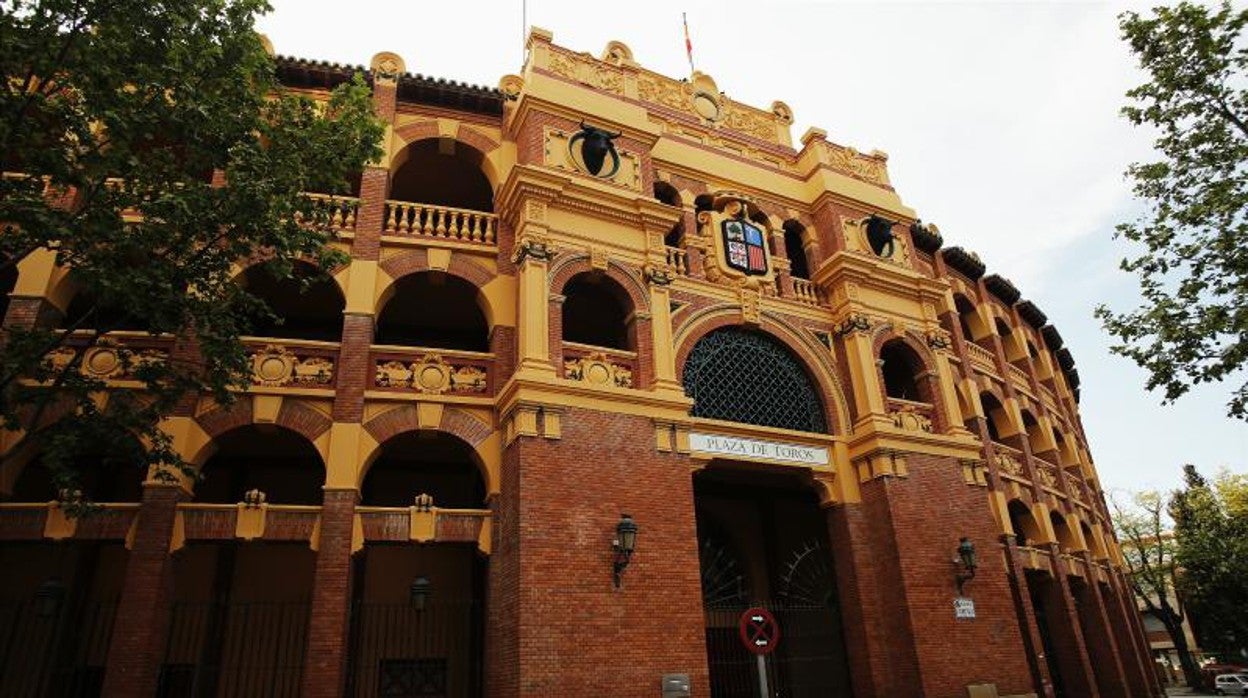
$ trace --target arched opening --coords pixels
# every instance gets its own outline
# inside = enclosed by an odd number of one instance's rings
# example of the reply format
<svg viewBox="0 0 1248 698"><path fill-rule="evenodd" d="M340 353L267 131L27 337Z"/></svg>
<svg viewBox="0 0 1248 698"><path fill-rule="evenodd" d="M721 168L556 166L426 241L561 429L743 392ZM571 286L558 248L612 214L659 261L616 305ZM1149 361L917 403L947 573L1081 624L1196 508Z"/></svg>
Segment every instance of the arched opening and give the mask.
<svg viewBox="0 0 1248 698"><path fill-rule="evenodd" d="M1025 349L1020 345L1019 338L1002 318L999 317L994 320L996 331L1000 338L1005 357L1008 362L1016 364L1020 362L1025 362L1026 356Z"/></svg>
<svg viewBox="0 0 1248 698"><path fill-rule="evenodd" d="M96 330L104 332L119 331L146 331L149 327L148 322L140 315L135 313L120 299L95 293L80 286L62 315L57 325L58 329Z"/></svg>
<svg viewBox="0 0 1248 698"><path fill-rule="evenodd" d="M1059 549L1063 553L1069 553L1077 551L1079 547L1076 539L1064 516L1060 513L1056 511L1050 511L1050 518Z"/></svg>
<svg viewBox="0 0 1248 698"><path fill-rule="evenodd" d="M679 192L668 182L656 181L654 185L654 198L664 204L678 208L682 208L683 204ZM682 245L684 230L683 216L665 235L664 240L665 245L669 247L678 247Z"/></svg>
<svg viewBox="0 0 1248 698"><path fill-rule="evenodd" d="M421 431L403 433L387 441L381 448L380 455L369 468L361 487L361 503L366 506L411 507L417 495L426 494L432 496L435 507L456 509L479 509L485 506L486 486L477 457L471 446L455 436L441 432Z"/></svg>
<svg viewBox="0 0 1248 698"><path fill-rule="evenodd" d="M411 346L483 352L489 352L489 327L479 302L479 292L475 286L461 278L440 272L423 272L406 276L395 282L388 299L378 313L375 343L380 344Z"/></svg>
<svg viewBox="0 0 1248 698"><path fill-rule="evenodd" d="M1030 510L1025 503L1015 498L1008 503L1008 512L1011 524L1014 531L1017 544L1022 547L1033 547L1042 542L1043 538L1042 532Z"/></svg>
<svg viewBox="0 0 1248 698"><path fill-rule="evenodd" d="M267 265L259 264L249 268L241 275L239 283L248 293L264 302L272 315L253 318L251 330L253 336L338 342L341 336L345 298L336 283L325 273L308 263L295 263L291 276L279 279L271 272Z"/></svg>
<svg viewBox="0 0 1248 698"><path fill-rule="evenodd" d="M805 243L805 228L798 221L790 220L783 223L784 243L786 256L790 262L790 272L792 277L808 280L810 279L810 261L807 254Z"/></svg>
<svg viewBox="0 0 1248 698"><path fill-rule="evenodd" d="M562 309L562 337L564 342L629 351L635 349L631 300L625 290L617 283L603 273L585 272L576 275L564 285Z"/></svg>
<svg viewBox="0 0 1248 698"><path fill-rule="evenodd" d="M49 456L38 454L22 468L13 484L12 492L3 499L14 502L36 502L41 503L63 499L100 503L139 503L142 498L142 483L147 479L148 467L145 449L139 440L130 436L109 435L94 439L87 437L74 440L69 448L77 450L71 453L59 452L55 461Z"/></svg>
<svg viewBox="0 0 1248 698"><path fill-rule="evenodd" d="M983 337L982 322L974 305L965 295L955 294L955 307L958 317L959 323L964 339L969 342L974 342Z"/></svg>
<svg viewBox="0 0 1248 698"><path fill-rule="evenodd" d="M450 138L434 138L409 144L401 156L402 162L392 176L390 199L485 212L493 212L493 190L483 170L484 155L474 147Z"/></svg>
<svg viewBox="0 0 1248 698"><path fill-rule="evenodd" d="M732 462L717 462L694 475L694 495L710 696L752 695L757 681L752 669L754 662L742 644L737 624L747 607L764 607L773 613L784 636L768 660L772 690L779 696L850 695L852 687L836 574L837 552L832 550L827 534L827 521L811 488L797 476L735 467Z"/></svg>
<svg viewBox="0 0 1248 698"><path fill-rule="evenodd" d="M702 337L693 347L683 367L683 385L687 395L694 399L692 416L825 434L828 428L819 390L801 362L787 347L768 335L735 327L716 329Z"/></svg>
<svg viewBox="0 0 1248 698"><path fill-rule="evenodd" d="M480 696L484 631L482 608L488 559L478 554L474 535L466 540L462 533L446 543L442 537L461 529L485 508L486 485L477 456L471 446L455 436L440 431L403 432L385 442L362 482L361 502L364 507L399 507L408 517L418 495L430 495L437 520L433 531L439 540L422 544L369 541L355 561L355 602L351 618L351 635L361 639L350 658L347 696L372 696L376 686L411 684L414 679L424 683L431 695ZM419 599L414 595L417 586L423 589Z"/></svg>
<svg viewBox="0 0 1248 698"><path fill-rule="evenodd" d="M994 442L1001 442L1003 430L1007 419L1003 405L990 393L981 393L980 398L990 439ZM968 423L968 427L974 432L972 426Z"/></svg>
<svg viewBox="0 0 1248 698"><path fill-rule="evenodd" d="M1103 560L1108 558L1108 554L1106 550L1102 539L1095 535L1092 529L1087 522L1080 521L1080 525L1083 536L1094 558L1098 560Z"/></svg>
<svg viewBox="0 0 1248 698"><path fill-rule="evenodd" d="M703 194L695 197L694 203L695 205L695 212L699 213L712 210L714 205L714 197L708 194Z"/></svg>
<svg viewBox="0 0 1248 698"><path fill-rule="evenodd" d="M240 427L219 436L214 440L216 451L201 468L201 481L195 486L194 501L204 503L232 504L242 502L247 491L257 489L264 493L268 504L307 505L320 505L325 481L325 470L319 452L305 437L284 427L254 424Z"/></svg>
<svg viewBox="0 0 1248 698"><path fill-rule="evenodd" d="M886 395L890 398L918 402L932 402L925 380L920 377L925 369L920 358L910 346L900 339L894 339L884 344L880 353L880 368L883 378Z"/></svg>
<svg viewBox="0 0 1248 698"><path fill-rule="evenodd" d="M1048 454L1053 450L1052 445L1035 417L1027 410L1022 410L1022 416L1023 424L1029 446L1034 456L1045 460L1049 460Z"/></svg>

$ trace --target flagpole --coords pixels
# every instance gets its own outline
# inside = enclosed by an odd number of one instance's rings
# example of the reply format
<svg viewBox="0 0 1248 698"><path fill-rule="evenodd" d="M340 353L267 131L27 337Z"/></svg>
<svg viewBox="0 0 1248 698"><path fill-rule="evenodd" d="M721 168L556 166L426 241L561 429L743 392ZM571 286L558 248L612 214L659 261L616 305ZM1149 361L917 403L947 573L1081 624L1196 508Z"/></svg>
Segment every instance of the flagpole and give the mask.
<svg viewBox="0 0 1248 698"><path fill-rule="evenodd" d="M692 45L689 33L686 13L682 12L682 21L684 29L688 61L690 65L691 73L696 72L694 65L692 49Z"/></svg>

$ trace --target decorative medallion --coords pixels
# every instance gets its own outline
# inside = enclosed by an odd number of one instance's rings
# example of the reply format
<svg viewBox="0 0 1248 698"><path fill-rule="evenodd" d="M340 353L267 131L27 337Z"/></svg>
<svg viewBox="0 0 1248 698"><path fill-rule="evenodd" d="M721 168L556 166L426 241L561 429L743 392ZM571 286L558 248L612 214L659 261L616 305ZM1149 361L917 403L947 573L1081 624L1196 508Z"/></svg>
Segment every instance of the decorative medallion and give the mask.
<svg viewBox="0 0 1248 698"><path fill-rule="evenodd" d="M576 359L565 360L565 373L568 378L598 385L613 385L620 387L629 388L633 387L633 379L631 369L613 362L602 352L596 352Z"/></svg>

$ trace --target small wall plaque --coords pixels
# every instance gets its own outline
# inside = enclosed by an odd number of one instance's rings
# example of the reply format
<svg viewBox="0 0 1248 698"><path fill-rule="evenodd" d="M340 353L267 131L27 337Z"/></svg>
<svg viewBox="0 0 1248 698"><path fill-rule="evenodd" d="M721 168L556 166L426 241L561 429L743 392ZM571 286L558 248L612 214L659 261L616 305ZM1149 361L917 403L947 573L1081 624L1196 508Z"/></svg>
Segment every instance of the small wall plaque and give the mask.
<svg viewBox="0 0 1248 698"><path fill-rule="evenodd" d="M954 599L955 618L960 619L972 619L976 617L974 602L971 598L963 597L958 597Z"/></svg>

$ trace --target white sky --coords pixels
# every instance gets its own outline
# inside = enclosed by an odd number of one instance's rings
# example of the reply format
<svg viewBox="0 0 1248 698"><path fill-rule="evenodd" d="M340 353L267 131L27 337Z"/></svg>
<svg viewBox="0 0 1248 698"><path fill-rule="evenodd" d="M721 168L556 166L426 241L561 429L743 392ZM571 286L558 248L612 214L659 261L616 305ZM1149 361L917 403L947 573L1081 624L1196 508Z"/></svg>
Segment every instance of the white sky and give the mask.
<svg viewBox="0 0 1248 698"><path fill-rule="evenodd" d="M875 147L890 153L889 176L905 202L941 229L947 243L978 251L990 270L1008 277L1049 315L1073 353L1083 382L1081 412L1104 488L1177 487L1181 465L1190 461L1209 474L1219 467L1248 472L1248 424L1224 417L1228 385L1199 390L1169 408L1143 389L1144 372L1108 352L1109 341L1091 315L1096 303L1126 310L1137 300L1134 280L1116 269L1126 246L1112 240L1113 226L1139 209L1122 174L1127 163L1148 157L1150 139L1117 116L1127 89L1143 80L1118 35L1116 19L1123 3L650 2L639 0L618 3L527 0L527 23L553 31L556 44L599 55L609 39L625 42L643 66L678 78L688 75L680 13L687 12L697 66L734 99L765 108L778 98L795 112L794 141L812 124L827 130L830 139L868 152ZM280 54L364 65L380 50L403 55L409 71L493 87L504 73L519 73L522 60L522 1L486 1L272 0L276 10L259 23Z"/></svg>

